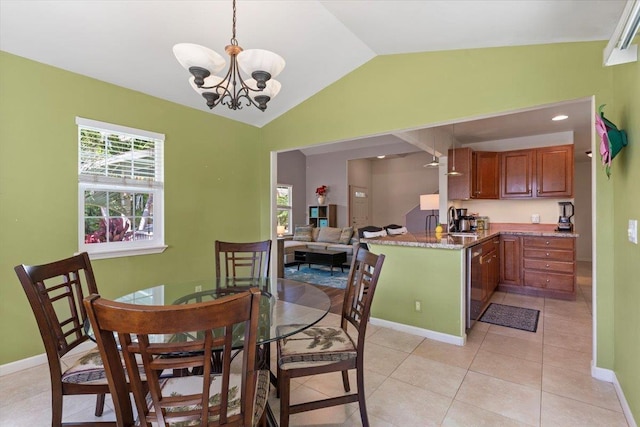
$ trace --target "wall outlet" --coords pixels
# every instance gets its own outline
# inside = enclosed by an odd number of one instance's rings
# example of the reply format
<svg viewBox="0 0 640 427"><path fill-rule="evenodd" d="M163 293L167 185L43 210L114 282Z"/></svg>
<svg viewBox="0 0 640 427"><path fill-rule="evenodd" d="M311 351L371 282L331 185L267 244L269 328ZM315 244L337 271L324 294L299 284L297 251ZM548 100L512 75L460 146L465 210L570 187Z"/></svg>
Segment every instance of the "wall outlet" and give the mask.
<svg viewBox="0 0 640 427"><path fill-rule="evenodd" d="M202 287L201 285L197 285L196 287L195 285L195 292L200 292L202 291Z"/></svg>
<svg viewBox="0 0 640 427"><path fill-rule="evenodd" d="M538 224L540 223L540 214L532 214L531 217L531 223Z"/></svg>
<svg viewBox="0 0 640 427"><path fill-rule="evenodd" d="M415 311L420 312L421 312L421 301L417 300L415 302Z"/></svg>
<svg viewBox="0 0 640 427"><path fill-rule="evenodd" d="M631 220L630 218L628 226L628 237L629 241L635 244L638 244L638 229L637 220Z"/></svg>

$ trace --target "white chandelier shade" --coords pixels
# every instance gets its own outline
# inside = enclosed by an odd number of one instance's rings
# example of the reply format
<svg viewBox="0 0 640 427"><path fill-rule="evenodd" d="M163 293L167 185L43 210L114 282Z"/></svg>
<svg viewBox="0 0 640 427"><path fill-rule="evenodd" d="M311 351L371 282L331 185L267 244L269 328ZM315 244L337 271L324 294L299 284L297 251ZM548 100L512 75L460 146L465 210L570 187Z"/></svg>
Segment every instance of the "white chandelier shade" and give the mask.
<svg viewBox="0 0 640 427"><path fill-rule="evenodd" d="M199 67L208 70L213 75L217 73L225 67L226 61L221 55L214 51L203 46L191 43L180 43L173 46L173 51L178 61L184 68L188 70L192 67Z"/></svg>
<svg viewBox="0 0 640 427"><path fill-rule="evenodd" d="M223 82L223 79L217 76L210 76L205 78L204 81L203 87L200 87L199 88L195 82L195 78L196 77L192 76L189 78L189 82L192 88L198 93L202 95L203 93L212 91L212 89L205 89L204 87L213 87L219 85ZM220 87L216 89L216 93L220 96L222 96L224 91L225 90Z"/></svg>
<svg viewBox="0 0 640 427"><path fill-rule="evenodd" d="M273 99L280 91L281 87L281 83L276 80L271 79L266 82L266 87L261 91L257 92L258 82L252 78L245 81L248 87L256 90L256 92L250 92L251 98L255 100L256 97L263 96L267 96Z"/></svg>
<svg viewBox="0 0 640 427"><path fill-rule="evenodd" d="M237 57L238 64L241 70L248 75L252 76L255 71L270 73L272 79L281 73L285 66L285 60L280 56L270 51L261 49L248 49L239 53Z"/></svg>

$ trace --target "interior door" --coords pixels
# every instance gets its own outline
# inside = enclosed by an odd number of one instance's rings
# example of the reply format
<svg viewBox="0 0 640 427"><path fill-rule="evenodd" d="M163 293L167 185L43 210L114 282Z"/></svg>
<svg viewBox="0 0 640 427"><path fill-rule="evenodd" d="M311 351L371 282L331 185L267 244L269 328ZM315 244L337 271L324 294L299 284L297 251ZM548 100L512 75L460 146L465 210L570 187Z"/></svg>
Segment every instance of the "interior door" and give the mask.
<svg viewBox="0 0 640 427"><path fill-rule="evenodd" d="M369 195L367 187L350 186L349 210L350 214L350 225L356 228L358 228L370 225L369 212L370 210Z"/></svg>

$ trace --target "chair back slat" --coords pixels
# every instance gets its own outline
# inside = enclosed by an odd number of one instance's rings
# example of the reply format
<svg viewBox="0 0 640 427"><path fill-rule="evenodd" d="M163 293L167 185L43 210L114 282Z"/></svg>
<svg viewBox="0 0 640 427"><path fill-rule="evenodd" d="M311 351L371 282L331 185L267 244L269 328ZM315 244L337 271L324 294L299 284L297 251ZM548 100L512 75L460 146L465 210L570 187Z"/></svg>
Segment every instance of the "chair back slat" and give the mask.
<svg viewBox="0 0 640 427"><path fill-rule="evenodd" d="M363 248L358 247L353 257L345 291L345 296L343 304L341 325L343 329L347 330L347 324L350 323L355 327L358 332L358 341L364 343L365 334L370 312L371 305L379 276L385 257L384 255L376 255ZM360 352L364 345L357 345Z"/></svg>
<svg viewBox="0 0 640 427"><path fill-rule="evenodd" d="M50 361L64 355L77 346L88 339L83 330L83 325L86 318L86 313L82 303L84 297L92 293L97 293L97 287L88 255L83 253L76 256L47 264L34 266L22 265L14 267L35 316Z"/></svg>
<svg viewBox="0 0 640 427"><path fill-rule="evenodd" d="M217 278L226 277L232 277L238 279L245 279L248 281L252 279L268 277L270 260L271 246L271 240L243 243L215 241L216 275Z"/></svg>
<svg viewBox="0 0 640 427"><path fill-rule="evenodd" d="M244 292L216 300L184 305L150 306L127 304L106 300L95 294L86 298L84 303L104 360L117 414L131 413L129 396L126 386L128 376L141 424L152 423L198 422L202 425L251 425L256 377L256 348L260 293L256 287ZM240 388L239 413L230 414L229 394L231 388L233 337L234 326L244 324L245 338L242 348L242 382ZM164 387L167 383L167 373L190 370L198 374L187 377L190 382L196 382L198 386L187 393L170 394ZM219 373L212 373L212 357L218 350L222 353L222 367ZM219 397L213 398L210 393L213 382L220 382ZM125 363L126 374L117 356L119 351L114 332L117 336ZM169 342L155 342L158 335L174 335ZM143 386L140 371L140 360L148 385L147 389Z"/></svg>

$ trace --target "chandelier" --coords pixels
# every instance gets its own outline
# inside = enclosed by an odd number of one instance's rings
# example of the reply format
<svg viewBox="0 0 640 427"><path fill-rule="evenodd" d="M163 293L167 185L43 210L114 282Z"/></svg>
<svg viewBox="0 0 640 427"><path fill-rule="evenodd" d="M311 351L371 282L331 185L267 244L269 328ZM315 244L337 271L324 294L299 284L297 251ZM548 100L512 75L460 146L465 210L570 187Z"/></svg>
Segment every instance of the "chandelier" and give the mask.
<svg viewBox="0 0 640 427"><path fill-rule="evenodd" d="M233 20L231 44L225 47L225 52L230 56L230 64L226 75L222 78L215 75L225 67L226 63L225 59L215 51L199 45L190 43L181 43L174 45L173 51L179 63L192 74L189 81L194 90L205 98L207 106L212 110L217 104L222 104L233 110L242 109L243 105L248 106L252 105L263 111L267 108L267 103L278 94L282 85L274 78L285 68L285 62L282 57L272 52L261 49L254 49L244 50L238 44L236 37L236 0L233 0Z"/></svg>

